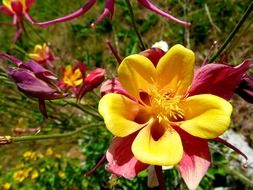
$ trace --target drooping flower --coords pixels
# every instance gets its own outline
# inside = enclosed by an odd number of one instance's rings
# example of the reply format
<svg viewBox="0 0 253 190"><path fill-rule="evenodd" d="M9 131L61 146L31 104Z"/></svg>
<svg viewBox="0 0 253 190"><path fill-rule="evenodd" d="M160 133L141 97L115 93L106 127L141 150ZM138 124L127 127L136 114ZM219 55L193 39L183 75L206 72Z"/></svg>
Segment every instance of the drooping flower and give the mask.
<svg viewBox="0 0 253 190"><path fill-rule="evenodd" d="M207 94L189 95L189 89L192 84L194 64L195 57L193 52L180 45L175 45L166 54L161 56L157 63L153 63L153 61L142 55L132 55L125 58L120 65L118 71L118 77L120 82L123 87L136 101L120 94L110 93L103 96L99 103L99 112L103 117L107 128L116 136L113 140L107 152L107 158L108 162L107 169L115 174L129 178L133 178L141 170L145 169L148 165L169 166L179 164L179 170L188 187L192 189L196 188L201 179L206 172L210 164L210 155L207 142L208 139L214 139L225 132L229 125L232 106L224 99L211 94Z"/></svg>
<svg viewBox="0 0 253 190"><path fill-rule="evenodd" d="M21 33L26 31L24 25L23 15L24 16L29 15L29 10L31 6L35 1L33 0L2 0L3 5L0 5L0 11L8 15L13 17L13 25L15 25L17 30L13 40L15 42L20 37Z"/></svg>
<svg viewBox="0 0 253 190"><path fill-rule="evenodd" d="M90 0L79 9L65 16L61 17L51 20L43 22L38 22L29 16L31 15L26 14L26 17L29 21L31 23L42 27L57 23L69 21L79 17L86 13L96 2L96 0ZM169 20L175 23L180 24L184 26L188 26L192 25L189 22L183 21L174 17L168 13L167 13L163 11L158 8L148 0L138 0L138 3L146 8L159 15L164 17ZM114 11L114 8L115 0L106 0L105 5L104 11L103 12L93 24L92 22L92 26L95 26L101 22L104 18L108 16L112 19Z"/></svg>
<svg viewBox="0 0 253 190"><path fill-rule="evenodd" d="M37 63L52 66L52 61L56 60L57 58L54 56L49 47L45 42L43 45L37 44L37 46L36 44L32 53L28 53L28 56L32 59L36 61Z"/></svg>
<svg viewBox="0 0 253 190"><path fill-rule="evenodd" d="M57 78L54 73L43 67L38 63L32 60L31 60L24 62L21 61L16 58L4 53L0 53L0 57L5 58L6 58L11 61L17 65L17 67L7 69L9 70L8 74L13 80L16 84L19 90L25 94L29 96L31 96L38 99L39 104L39 108L42 114L46 116L47 114L46 113L45 100L51 100L58 99L66 97L67 94L62 91L56 84Z"/></svg>

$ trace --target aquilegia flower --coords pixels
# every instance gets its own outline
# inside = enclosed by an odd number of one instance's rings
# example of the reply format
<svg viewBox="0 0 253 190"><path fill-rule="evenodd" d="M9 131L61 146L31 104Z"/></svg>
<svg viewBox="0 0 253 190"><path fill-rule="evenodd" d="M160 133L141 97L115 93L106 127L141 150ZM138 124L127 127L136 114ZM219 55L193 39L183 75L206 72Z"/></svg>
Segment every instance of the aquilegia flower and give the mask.
<svg viewBox="0 0 253 190"><path fill-rule="evenodd" d="M209 139L218 141L228 146L242 154L240 151L218 137L224 133L229 126L232 109L231 104L224 99L219 97L221 93L215 95L210 91L198 93L198 85L202 87L205 80L200 80L195 76L193 81L194 62L195 57L193 52L180 45L174 45L166 54L155 48L145 51L138 55L137 54L126 57L119 66L118 71L118 77L121 84L129 95L127 96L120 92L122 87L114 87L113 93L108 93L108 89L104 86L102 92L106 93L99 102L99 112L103 116L106 126L115 136L106 154L106 158L108 162L107 170L117 175L127 178L133 178L141 171L145 169L150 165L161 166L166 166L179 165L179 171L190 190L196 188L209 167L211 161L209 149L207 143ZM230 83L233 87L228 88L234 90L240 81ZM211 84L204 84L208 88ZM232 98L226 95L224 98ZM215 82L214 86L209 87L215 89ZM217 84L222 85L222 81ZM240 68L237 72L241 72ZM107 83L112 84L112 81ZM118 83L113 82L114 85Z"/></svg>
<svg viewBox="0 0 253 190"><path fill-rule="evenodd" d="M96 68L92 70L86 75L86 65L81 62L74 67L73 69L71 65L66 66L63 70L63 77L59 84L60 87L66 90L70 88L72 88L72 90L76 96L79 101L86 93L91 91L95 88L99 86L103 81L104 80L105 70L101 68Z"/></svg>
<svg viewBox="0 0 253 190"><path fill-rule="evenodd" d="M84 64L80 63L73 68L71 65L68 65L62 69L63 76L59 83L59 86L64 89L72 88L73 91L76 95L78 86L80 86L83 82L83 76L85 75L86 67Z"/></svg>
<svg viewBox="0 0 253 190"><path fill-rule="evenodd" d="M43 64L51 66L53 66L52 63L53 61L57 59L57 57L55 57L49 47L45 42L43 45L38 44L36 45L35 46L33 52L29 53L28 54L29 57L34 60L38 63L43 65Z"/></svg>
<svg viewBox="0 0 253 190"><path fill-rule="evenodd" d="M51 100L63 98L67 96L67 94L62 91L56 84L57 78L54 73L43 67L38 63L32 60L31 60L24 62L21 61L16 58L4 53L0 53L0 58L5 58L11 61L17 65L17 67L13 68L9 68L8 71L9 76L11 77L16 84L18 89L22 92L28 96L30 96L38 99L39 107L40 110L43 115L47 116L46 112L45 101L46 100Z"/></svg>
<svg viewBox="0 0 253 190"><path fill-rule="evenodd" d="M3 5L0 5L0 12L2 12L8 15L13 17L13 25L15 25L17 30L16 33L16 34L13 40L15 43L21 34L22 30L25 32L26 30L25 31L23 16L25 16L29 15L29 10L31 6L34 2L34 0L2 0Z"/></svg>
<svg viewBox="0 0 253 190"><path fill-rule="evenodd" d="M26 17L29 22L35 25L43 27L46 26L57 23L69 21L79 17L86 13L86 12L92 8L92 7L96 2L96 0L88 0L88 2L84 4L81 8L65 16L61 17L51 20L42 22L38 22L33 19L29 14L26 14ZM177 23L185 26L189 26L191 25L189 22L183 21L174 17L168 13L167 13L163 11L158 8L148 0L138 0L138 3L155 13L162 16L175 23ZM92 26L95 26L101 22L104 18L108 16L109 16L111 20L114 12L114 8L115 0L106 0L105 7L103 12L93 24L92 22Z"/></svg>

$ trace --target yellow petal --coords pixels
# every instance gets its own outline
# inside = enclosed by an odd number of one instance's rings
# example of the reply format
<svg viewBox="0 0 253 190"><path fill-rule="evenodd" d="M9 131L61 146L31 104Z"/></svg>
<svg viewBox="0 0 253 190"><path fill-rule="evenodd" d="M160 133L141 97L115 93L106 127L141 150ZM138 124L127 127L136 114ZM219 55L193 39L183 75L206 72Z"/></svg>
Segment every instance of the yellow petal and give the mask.
<svg viewBox="0 0 253 190"><path fill-rule="evenodd" d="M2 0L3 5L5 5L9 10L13 11L12 8L11 4L11 0ZM22 4L23 8L24 11L26 8L26 0L16 0L18 1Z"/></svg>
<svg viewBox="0 0 253 190"><path fill-rule="evenodd" d="M8 9L12 10L11 4L11 0L2 0L3 5L7 7Z"/></svg>
<svg viewBox="0 0 253 190"><path fill-rule="evenodd" d="M183 149L181 139L179 135L174 129L170 127L166 129L165 130L157 140L153 139L155 138L152 134L152 128L155 127L160 127L161 123L159 124L155 124L153 127L152 124L145 127L139 132L132 145L132 151L135 157L141 162L153 165L168 166L174 165L178 163L182 158L183 153Z"/></svg>
<svg viewBox="0 0 253 190"><path fill-rule="evenodd" d="M40 52L43 48L40 44L37 44L36 46L35 44L34 51L36 53Z"/></svg>
<svg viewBox="0 0 253 190"><path fill-rule="evenodd" d="M39 61L40 59L40 58L39 54L33 53L29 53L28 56L32 59L36 61Z"/></svg>
<svg viewBox="0 0 253 190"><path fill-rule="evenodd" d="M71 65L68 65L65 67L64 76L68 77L72 75L73 70Z"/></svg>
<svg viewBox="0 0 253 190"><path fill-rule="evenodd" d="M164 89L167 91L174 91L177 95L181 95L185 93L191 83L193 76L195 57L194 53L190 50L181 45L174 45L159 61L157 67L157 75L158 77L157 82L160 89Z"/></svg>
<svg viewBox="0 0 253 190"><path fill-rule="evenodd" d="M118 74L119 80L123 87L123 88L127 90L129 94L130 94L136 98L139 99L139 92L149 88L153 83L155 79L155 75L156 71L154 66L152 62L147 58L146 57L141 55L136 54L127 57L123 60L118 69Z"/></svg>
<svg viewBox="0 0 253 190"><path fill-rule="evenodd" d="M204 94L200 95L192 96L180 103L180 107L183 109L184 115L184 121L179 124L181 128L190 134L197 137L208 139L216 138L217 137L224 133L229 126L230 122L230 118L232 111L232 107L230 103L220 97L209 94Z"/></svg>
<svg viewBox="0 0 253 190"><path fill-rule="evenodd" d="M143 116L146 115L142 113L142 107L137 103L124 96L119 94L115 94L111 93L112 94L107 94L103 96L99 103L98 109L104 120L106 126L110 132L119 137L125 137L142 128L145 122L147 122L149 118Z"/></svg>

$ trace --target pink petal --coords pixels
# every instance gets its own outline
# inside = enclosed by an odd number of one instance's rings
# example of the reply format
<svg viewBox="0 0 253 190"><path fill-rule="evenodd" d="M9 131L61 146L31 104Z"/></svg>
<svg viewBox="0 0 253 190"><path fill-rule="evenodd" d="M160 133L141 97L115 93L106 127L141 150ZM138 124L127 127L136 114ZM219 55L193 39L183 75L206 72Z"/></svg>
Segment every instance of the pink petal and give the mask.
<svg viewBox="0 0 253 190"><path fill-rule="evenodd" d="M2 5L0 5L0 12L1 12L10 16L13 16L13 12L11 11L6 7Z"/></svg>
<svg viewBox="0 0 253 190"><path fill-rule="evenodd" d="M253 64L251 60L245 60L243 63L235 67L232 67L228 65L222 64L209 64L205 65L199 69L194 77L192 84L192 85L189 91L189 95L191 96L199 94L206 94L208 93L216 95L228 100L231 99L232 95L233 95L234 91L239 84L242 78L245 73Z"/></svg>
<svg viewBox="0 0 253 190"><path fill-rule="evenodd" d="M138 2L148 9L168 19L176 23L186 26L190 26L191 24L191 23L184 21L181 20L176 18L169 14L161 10L154 5L148 0L138 0Z"/></svg>
<svg viewBox="0 0 253 190"><path fill-rule="evenodd" d="M93 24L92 22L92 27L94 27L98 24L103 20L104 20L105 17L109 15L110 16L110 20L112 20L112 18L114 11L114 6L115 0L107 0L106 3L105 7L103 12L99 17Z"/></svg>
<svg viewBox="0 0 253 190"><path fill-rule="evenodd" d="M135 98L130 95L129 94L122 86L118 80L117 78L114 78L110 79L102 83L100 90L100 92L101 96L105 96L103 95L110 93L115 93L123 95L131 99L131 100L138 101Z"/></svg>
<svg viewBox="0 0 253 190"><path fill-rule="evenodd" d="M131 150L131 146L133 141L136 136L136 133L123 138L115 137L112 141L108 150L106 154L106 157L109 163L106 167L106 170L116 175L121 176L125 178L130 179L134 178L139 172L147 168L149 165L143 163L137 160L134 156Z"/></svg>
<svg viewBox="0 0 253 190"><path fill-rule="evenodd" d="M182 139L184 150L184 154L182 159L179 164L179 170L181 174L181 175L189 189L196 189L200 182L203 177L207 171L210 165L211 161L211 159L207 140L205 140L198 138L192 136L184 132L180 132L180 135Z"/></svg>
<svg viewBox="0 0 253 190"><path fill-rule="evenodd" d="M0 58L8 59L10 61L14 63L18 66L21 66L19 65L23 64L21 60L20 60L15 57L3 52L0 52Z"/></svg>

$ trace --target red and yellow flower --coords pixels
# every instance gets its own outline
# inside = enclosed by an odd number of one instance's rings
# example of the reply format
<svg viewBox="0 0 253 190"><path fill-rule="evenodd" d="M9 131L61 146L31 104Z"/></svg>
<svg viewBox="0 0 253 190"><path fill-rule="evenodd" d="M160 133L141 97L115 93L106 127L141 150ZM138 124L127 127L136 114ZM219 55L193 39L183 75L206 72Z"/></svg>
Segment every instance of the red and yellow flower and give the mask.
<svg viewBox="0 0 253 190"><path fill-rule="evenodd" d="M43 45L38 44L34 46L34 48L33 52L29 53L28 56L32 59L41 64L47 64L51 66L52 66L52 61L56 60L56 58L51 51L49 47L45 42Z"/></svg>
<svg viewBox="0 0 253 190"><path fill-rule="evenodd" d="M63 70L63 77L61 82L63 86L67 87L65 88L70 87L75 88L83 83L83 76L81 71L79 67L74 67L74 68L70 65L66 66Z"/></svg>
<svg viewBox="0 0 253 190"><path fill-rule="evenodd" d="M210 165L210 155L207 142L208 139L215 139L226 131L229 126L232 107L230 103L221 97L210 94L189 95L189 90L192 84L194 68L195 56L193 52L180 45L175 45L165 54L160 56L159 59L151 59L139 54L132 55L125 58L120 65L118 69L118 77L121 84L132 98L120 94L110 93L103 96L99 103L99 112L103 116L107 129L116 136L113 140L107 152L107 159L109 163L106 168L115 174L129 178L135 177L138 172L144 169L149 165L168 166L179 164L179 171L189 187L194 189L198 184Z"/></svg>

